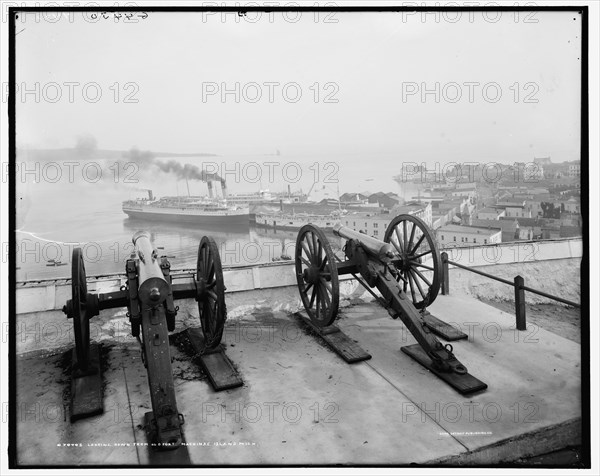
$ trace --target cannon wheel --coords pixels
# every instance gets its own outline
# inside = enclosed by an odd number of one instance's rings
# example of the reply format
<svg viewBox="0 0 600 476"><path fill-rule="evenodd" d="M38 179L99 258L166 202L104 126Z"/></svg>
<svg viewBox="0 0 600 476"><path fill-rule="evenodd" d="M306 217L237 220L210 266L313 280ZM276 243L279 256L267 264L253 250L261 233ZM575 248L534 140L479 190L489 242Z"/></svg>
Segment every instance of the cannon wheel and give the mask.
<svg viewBox="0 0 600 476"><path fill-rule="evenodd" d="M319 327L331 326L337 315L339 302L339 286L337 268L335 264L335 258L328 241L322 230L316 226L309 224L301 228L297 237L295 255L296 275L301 298L304 306L312 322Z"/></svg>
<svg viewBox="0 0 600 476"><path fill-rule="evenodd" d="M400 255L401 259L393 262L398 272L397 280L401 283L404 292L410 291L415 308L421 309L430 305L437 296L440 286L441 261L439 251L430 229L422 219L412 215L403 214L396 217L391 221L385 233L384 241L393 245ZM423 261L428 261L426 265Z"/></svg>
<svg viewBox="0 0 600 476"><path fill-rule="evenodd" d="M77 361L77 366L79 370L84 371L88 370L89 363L90 335L90 331L89 320L91 316L88 316L86 298L87 300L87 292L86 275L83 257L81 248L74 248L72 256L72 294L71 311L73 323Z"/></svg>
<svg viewBox="0 0 600 476"><path fill-rule="evenodd" d="M225 289L221 261L217 246L213 238L204 236L201 241L199 247L197 263L197 297L199 313L206 349L214 349L221 341L226 318Z"/></svg>

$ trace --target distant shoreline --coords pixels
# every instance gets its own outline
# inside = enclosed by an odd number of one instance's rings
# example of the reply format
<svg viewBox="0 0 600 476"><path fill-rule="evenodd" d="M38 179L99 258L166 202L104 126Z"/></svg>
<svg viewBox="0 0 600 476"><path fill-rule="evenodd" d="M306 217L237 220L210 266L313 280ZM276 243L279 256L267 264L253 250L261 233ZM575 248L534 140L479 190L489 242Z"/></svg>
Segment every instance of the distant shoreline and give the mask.
<svg viewBox="0 0 600 476"><path fill-rule="evenodd" d="M32 159L42 159L55 160L58 158L63 159L120 159L125 160L129 159L128 155L132 150L119 150L99 149L92 151L84 151L74 148L44 149L39 149L17 148L17 158ZM151 153L154 158L183 157L218 157L217 154L203 152L193 153L158 152L144 151L144 153Z"/></svg>

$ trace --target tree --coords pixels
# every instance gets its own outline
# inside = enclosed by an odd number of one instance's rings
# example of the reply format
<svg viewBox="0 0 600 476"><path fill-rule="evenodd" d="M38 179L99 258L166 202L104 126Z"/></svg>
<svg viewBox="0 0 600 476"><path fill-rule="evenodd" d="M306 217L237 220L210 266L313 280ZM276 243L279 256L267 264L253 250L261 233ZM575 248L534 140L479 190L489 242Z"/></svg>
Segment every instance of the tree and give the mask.
<svg viewBox="0 0 600 476"><path fill-rule="evenodd" d="M560 218L561 208L554 205L554 203L548 202L541 202L540 205L542 209L542 217L545 218Z"/></svg>

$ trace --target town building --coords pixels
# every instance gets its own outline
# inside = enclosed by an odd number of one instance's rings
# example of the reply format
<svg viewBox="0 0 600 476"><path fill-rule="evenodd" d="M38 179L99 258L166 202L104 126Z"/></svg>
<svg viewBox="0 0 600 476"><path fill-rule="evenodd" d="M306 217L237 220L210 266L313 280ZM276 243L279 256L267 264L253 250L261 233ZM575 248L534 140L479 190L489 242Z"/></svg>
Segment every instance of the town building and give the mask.
<svg viewBox="0 0 600 476"><path fill-rule="evenodd" d="M469 199L472 204L476 204L477 190L474 188L466 188L462 189L457 189L451 192L452 197L465 197Z"/></svg>
<svg viewBox="0 0 600 476"><path fill-rule="evenodd" d="M493 220L497 220L501 217L505 216L505 210L492 207L486 207L477 211L477 219Z"/></svg>
<svg viewBox="0 0 600 476"><path fill-rule="evenodd" d="M572 178L579 177L581 176L581 166L580 161L575 161L568 164L568 176Z"/></svg>
<svg viewBox="0 0 600 476"><path fill-rule="evenodd" d="M579 198L572 197L565 201L563 200L559 202L561 207L561 211L569 213L581 214L581 206Z"/></svg>
<svg viewBox="0 0 600 476"><path fill-rule="evenodd" d="M443 215L435 214L433 215L432 216L432 229L435 230L440 227L448 223L449 221L447 215Z"/></svg>
<svg viewBox="0 0 600 476"><path fill-rule="evenodd" d="M361 193L345 193L340 196L340 202L344 205L364 205L368 203L368 195L364 195Z"/></svg>
<svg viewBox="0 0 600 476"><path fill-rule="evenodd" d="M357 212L351 212L344 216L340 220L341 224L355 230L382 240L384 239L385 231L394 217L403 214L407 214L416 216L420 218L430 227L432 226L432 213L431 204L415 203L397 206L390 210L387 210L381 213Z"/></svg>
<svg viewBox="0 0 600 476"><path fill-rule="evenodd" d="M443 248L458 246L479 245L483 244L502 243L502 231L500 227L494 228L489 228L459 225L446 225L436 229L436 237L439 245Z"/></svg>
<svg viewBox="0 0 600 476"><path fill-rule="evenodd" d="M505 217L531 217L531 211L527 209L525 205L525 201L521 199L517 199L507 198L500 201L496 204L496 208L505 211Z"/></svg>
<svg viewBox="0 0 600 476"><path fill-rule="evenodd" d="M472 225L481 228L500 228L502 233L501 238L501 242L512 242L520 239L520 228L517 219L497 219L493 220L485 219L472 219Z"/></svg>
<svg viewBox="0 0 600 476"><path fill-rule="evenodd" d="M455 189L458 190L476 190L477 186L477 182L458 182L454 184Z"/></svg>
<svg viewBox="0 0 600 476"><path fill-rule="evenodd" d="M515 183L530 182L536 182L544 178L544 167L542 164L533 162L517 162L509 167L509 173L507 173L506 178L510 177Z"/></svg>
<svg viewBox="0 0 600 476"><path fill-rule="evenodd" d="M522 217L517 219L505 218L501 218L500 221L516 221L518 225L518 239L523 240L529 240L555 238L560 238L560 220L554 219L546 219L538 217L530 218Z"/></svg>
<svg viewBox="0 0 600 476"><path fill-rule="evenodd" d="M390 208L390 209L401 204L401 199L396 193L392 193L376 192L378 193L371 194L368 198L368 203L373 204L378 204L379 207Z"/></svg>

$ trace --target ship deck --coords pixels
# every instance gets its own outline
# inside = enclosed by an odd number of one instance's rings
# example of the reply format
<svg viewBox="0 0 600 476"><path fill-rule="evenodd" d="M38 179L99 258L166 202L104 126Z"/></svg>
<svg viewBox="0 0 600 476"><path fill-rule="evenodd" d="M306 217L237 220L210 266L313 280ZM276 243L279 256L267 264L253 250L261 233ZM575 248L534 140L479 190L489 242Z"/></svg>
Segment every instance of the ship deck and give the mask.
<svg viewBox="0 0 600 476"><path fill-rule="evenodd" d="M174 451L157 451L147 446L142 426L144 413L150 409L147 379L137 344L107 319L101 324L104 365L104 414L70 424L68 416L68 373L63 344L51 350L36 342L17 356L17 463L24 466L83 465L330 465L493 464L544 453L581 442L581 347L576 343L532 325L522 333L514 330L514 317L469 297L439 296L429 310L435 315L461 328L470 339L453 342L455 355L468 367L470 373L487 383L488 389L465 398L399 350L416 342L400 321L394 321L379 305L356 298L345 303L336 325L373 356L371 360L349 365L302 325L295 315L260 295L245 311L230 318L223 336L228 355L243 377L244 387L215 393L198 366L178 346L171 345L178 409L185 417L184 433L186 445ZM48 323L65 321L61 311L46 311L26 317ZM177 321L194 323L194 302L183 304Z"/></svg>

